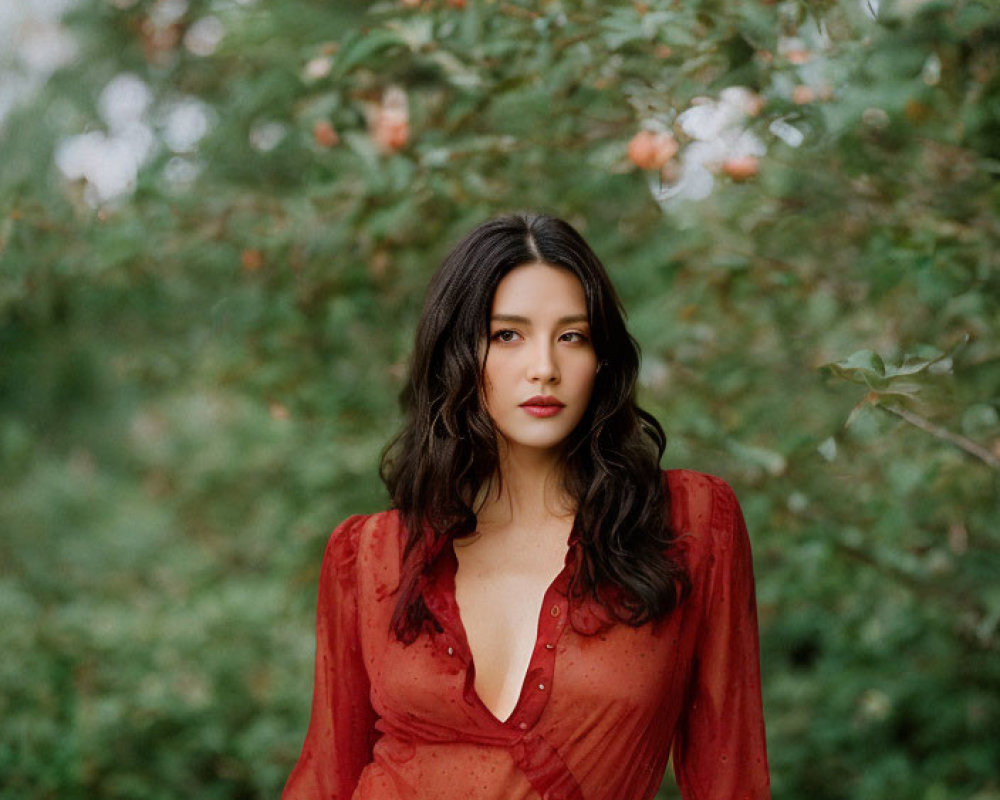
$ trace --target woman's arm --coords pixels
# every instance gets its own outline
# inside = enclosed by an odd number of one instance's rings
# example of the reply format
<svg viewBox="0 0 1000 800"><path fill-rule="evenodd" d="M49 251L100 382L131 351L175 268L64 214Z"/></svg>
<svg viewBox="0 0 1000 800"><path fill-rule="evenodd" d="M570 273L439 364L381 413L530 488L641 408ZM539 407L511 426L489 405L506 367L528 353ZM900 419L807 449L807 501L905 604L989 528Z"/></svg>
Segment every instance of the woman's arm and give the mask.
<svg viewBox="0 0 1000 800"><path fill-rule="evenodd" d="M316 652L314 690L310 723L300 757L285 787L281 800L348 800L356 787L362 770L370 762L375 733L374 729L375 715L370 704L370 684L362 658L359 634L357 577L356 570L358 540L366 517L353 516L338 526L329 539L323 559L320 578L316 631Z"/></svg>
<svg viewBox="0 0 1000 800"><path fill-rule="evenodd" d="M761 694L758 630L751 551L745 523L735 495L725 482L712 478L711 522L702 574L703 592L696 588L691 598L704 603L691 682L673 751L675 775L684 800L766 800L770 795Z"/></svg>

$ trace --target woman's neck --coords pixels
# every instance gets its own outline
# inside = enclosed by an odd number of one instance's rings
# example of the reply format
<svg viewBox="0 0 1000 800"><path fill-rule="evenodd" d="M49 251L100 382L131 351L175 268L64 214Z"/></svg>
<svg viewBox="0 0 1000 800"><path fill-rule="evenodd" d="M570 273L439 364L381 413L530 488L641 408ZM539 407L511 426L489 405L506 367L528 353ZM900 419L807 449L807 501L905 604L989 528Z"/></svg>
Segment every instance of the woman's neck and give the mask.
<svg viewBox="0 0 1000 800"><path fill-rule="evenodd" d="M499 480L494 479L481 491L477 517L479 528L533 525L552 519L571 516L576 513L575 502L566 494L563 484L563 462L559 453L528 448L502 447L499 469Z"/></svg>

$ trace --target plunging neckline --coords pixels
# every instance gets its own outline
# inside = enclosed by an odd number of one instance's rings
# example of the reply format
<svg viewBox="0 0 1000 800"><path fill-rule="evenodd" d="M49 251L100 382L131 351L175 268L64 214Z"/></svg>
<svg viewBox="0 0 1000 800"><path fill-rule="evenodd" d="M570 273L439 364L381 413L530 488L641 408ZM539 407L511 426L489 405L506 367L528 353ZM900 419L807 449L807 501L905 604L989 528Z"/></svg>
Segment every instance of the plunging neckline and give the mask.
<svg viewBox="0 0 1000 800"><path fill-rule="evenodd" d="M457 599L456 584L458 561L453 542L444 548L449 560L445 587L447 600L456 621L458 643L467 658L467 693L494 724L507 727L518 717L525 699L529 675L537 668L539 649L554 651L555 641L561 632L565 616L565 588L568 583L572 552L577 541L575 519L567 540L562 567L546 587L536 614L535 637L526 666L518 684L519 688L516 701L509 714L503 720L485 703L475 686L476 671L475 660ZM549 635L551 640L542 645L548 622L552 619L557 620L555 636ZM539 691L545 691L545 684L540 684ZM547 620L546 609L549 609Z"/></svg>

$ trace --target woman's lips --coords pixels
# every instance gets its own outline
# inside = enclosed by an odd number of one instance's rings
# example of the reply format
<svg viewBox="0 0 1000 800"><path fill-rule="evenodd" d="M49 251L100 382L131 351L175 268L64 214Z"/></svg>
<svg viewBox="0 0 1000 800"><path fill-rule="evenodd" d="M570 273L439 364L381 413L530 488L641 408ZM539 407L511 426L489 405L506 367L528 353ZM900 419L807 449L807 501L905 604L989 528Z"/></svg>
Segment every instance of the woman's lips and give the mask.
<svg viewBox="0 0 1000 800"><path fill-rule="evenodd" d="M520 405L526 412L536 417L550 417L558 413L564 408L564 404L555 397L543 396L537 396L531 398Z"/></svg>
<svg viewBox="0 0 1000 800"><path fill-rule="evenodd" d="M526 412L536 417L550 417L558 413L563 410L563 406L559 405L530 405L526 404L521 406Z"/></svg>

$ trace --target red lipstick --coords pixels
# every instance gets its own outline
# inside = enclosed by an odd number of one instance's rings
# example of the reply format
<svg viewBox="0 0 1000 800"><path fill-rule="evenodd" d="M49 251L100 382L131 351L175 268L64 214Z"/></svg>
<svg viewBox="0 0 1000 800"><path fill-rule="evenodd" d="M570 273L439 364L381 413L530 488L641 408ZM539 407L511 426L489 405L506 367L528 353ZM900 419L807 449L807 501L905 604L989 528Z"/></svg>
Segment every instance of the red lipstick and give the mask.
<svg viewBox="0 0 1000 800"><path fill-rule="evenodd" d="M566 405L553 396L539 396L532 397L520 404L520 407L533 416L542 418L557 415Z"/></svg>

